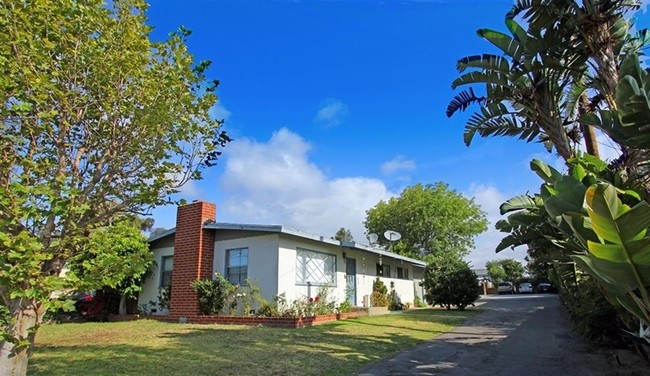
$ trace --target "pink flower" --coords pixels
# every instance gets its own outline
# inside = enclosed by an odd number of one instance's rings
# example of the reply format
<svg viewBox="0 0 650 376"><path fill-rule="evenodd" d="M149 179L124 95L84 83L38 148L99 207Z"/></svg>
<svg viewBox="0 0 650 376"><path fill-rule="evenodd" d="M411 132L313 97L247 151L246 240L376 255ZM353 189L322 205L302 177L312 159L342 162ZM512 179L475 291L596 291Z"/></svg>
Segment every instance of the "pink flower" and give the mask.
<svg viewBox="0 0 650 376"><path fill-rule="evenodd" d="M320 299L320 297L318 296L317 297L316 295L315 300L317 303Z"/></svg>
<svg viewBox="0 0 650 376"><path fill-rule="evenodd" d="M310 304L311 303L315 300L314 299L310 297L308 300Z"/></svg>

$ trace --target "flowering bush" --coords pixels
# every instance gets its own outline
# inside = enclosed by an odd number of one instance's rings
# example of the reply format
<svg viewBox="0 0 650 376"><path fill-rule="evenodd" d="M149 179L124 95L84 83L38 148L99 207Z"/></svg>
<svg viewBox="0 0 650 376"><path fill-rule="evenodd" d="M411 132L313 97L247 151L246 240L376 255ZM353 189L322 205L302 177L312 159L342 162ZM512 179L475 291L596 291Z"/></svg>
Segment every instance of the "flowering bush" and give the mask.
<svg viewBox="0 0 650 376"><path fill-rule="evenodd" d="M288 304L285 293L274 296L273 303L268 303L262 306L258 311L259 316L278 317L309 317L317 315L321 315L337 313L335 301L329 299L329 286L324 286L319 289L318 294L314 297L306 297L289 302Z"/></svg>

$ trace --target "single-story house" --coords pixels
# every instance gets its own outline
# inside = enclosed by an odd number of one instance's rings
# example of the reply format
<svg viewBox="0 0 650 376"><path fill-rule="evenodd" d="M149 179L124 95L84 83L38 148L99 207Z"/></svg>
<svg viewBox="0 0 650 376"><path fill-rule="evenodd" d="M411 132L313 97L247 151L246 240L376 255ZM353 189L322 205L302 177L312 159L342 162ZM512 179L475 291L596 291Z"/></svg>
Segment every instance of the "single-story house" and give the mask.
<svg viewBox="0 0 650 376"><path fill-rule="evenodd" d="M317 295L320 287L326 285L330 287L330 296L339 303L348 297L353 306L368 306L374 279L378 277L390 288L392 281L397 294L403 303L413 303L416 295L422 298L423 289L420 285L426 264L422 261L406 257L378 248L351 242L343 242L277 225L259 225L220 223L216 221L216 206L211 203L198 201L178 208L175 228L153 236L149 240L150 248L154 255L155 263L149 277L144 282L138 300L139 305L157 302L160 288L171 285L171 297L169 311L157 309L156 314L170 314L174 316L196 315L199 311L196 294L189 285L198 278L212 278L217 271L233 283L243 283L247 278L259 287L262 295L270 301L275 295L284 293L288 301Z"/></svg>

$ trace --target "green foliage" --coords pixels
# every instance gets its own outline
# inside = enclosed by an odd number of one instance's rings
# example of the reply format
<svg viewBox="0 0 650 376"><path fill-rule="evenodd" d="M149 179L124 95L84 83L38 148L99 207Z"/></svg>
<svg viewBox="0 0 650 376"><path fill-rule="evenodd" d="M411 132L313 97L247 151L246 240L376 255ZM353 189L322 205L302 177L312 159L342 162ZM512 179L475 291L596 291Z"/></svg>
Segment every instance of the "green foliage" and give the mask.
<svg viewBox="0 0 650 376"><path fill-rule="evenodd" d="M167 286L166 286L159 288L158 297L158 301L157 306L165 310L169 310L170 306L171 298L171 285Z"/></svg>
<svg viewBox="0 0 650 376"><path fill-rule="evenodd" d="M478 283L476 275L465 262L448 259L440 259L435 262L429 263L425 269L424 284L426 292L425 298L429 304L443 306L450 310L453 305L463 311L467 306L473 304L479 297Z"/></svg>
<svg viewBox="0 0 650 376"><path fill-rule="evenodd" d="M620 317L620 312L604 298L600 287L593 278L581 272L569 264L556 265L555 271L562 277L558 279L562 288L560 290L561 298L570 316L573 329L584 338L594 341L619 344L621 340L622 321Z"/></svg>
<svg viewBox="0 0 650 376"><path fill-rule="evenodd" d="M349 229L346 229L342 227L335 233L334 239L339 241L346 242L350 242L354 241L353 235Z"/></svg>
<svg viewBox="0 0 650 376"><path fill-rule="evenodd" d="M402 310L404 306L401 301L394 287L394 283L395 282L391 281L390 286L390 291L387 296L388 305L388 309L392 311L398 310Z"/></svg>
<svg viewBox="0 0 650 376"><path fill-rule="evenodd" d="M142 234L139 220L128 215L115 221L112 225L95 230L91 233L85 248L84 252L72 257L65 266L69 269L68 273L74 273L75 277L79 279L78 291L90 291L107 287L118 290L119 293L128 296L133 296L141 290L139 285L149 270L153 260L153 256L149 249L147 238Z"/></svg>
<svg viewBox="0 0 650 376"><path fill-rule="evenodd" d="M0 136L0 171L0 297L17 319L28 320L27 312L36 307L36 322L3 327L1 331L19 343L29 343L47 308L53 310L66 303L51 299L55 292L100 285L117 286L123 283L125 293L136 292L132 283L125 283L128 273L137 273L145 260L131 255L124 260L117 249L98 250L93 243L99 237L112 237L111 230L103 230L127 213L145 213L155 205L170 202L169 196L189 180L201 178L201 169L214 164L222 148L230 139L221 130L221 122L209 115L217 99L215 92L217 82L206 79L207 63L196 63L186 47L189 32L183 29L171 34L168 40L150 41L151 28L144 14L148 5L142 0L131 0L106 3L102 1L37 1L6 0L0 7ZM84 272L61 273L63 266L76 261ZM140 250L137 240L123 239L120 249ZM26 359L28 346L18 355Z"/></svg>
<svg viewBox="0 0 650 376"><path fill-rule="evenodd" d="M497 284L504 281L509 281L515 283L523 276L524 268L521 262L513 259L501 259L503 260L489 261L485 264L490 278L494 284Z"/></svg>
<svg viewBox="0 0 650 376"><path fill-rule="evenodd" d="M219 273L215 273L215 279L199 279L192 282L191 287L197 292L200 309L203 315L210 315L217 314L222 311L226 304L226 299L233 286L228 280Z"/></svg>
<svg viewBox="0 0 650 376"><path fill-rule="evenodd" d="M378 276L373 282L373 290L370 297L370 302L371 306L376 307L387 307L389 303L387 294L388 290L384 283L383 283Z"/></svg>
<svg viewBox="0 0 650 376"><path fill-rule="evenodd" d="M485 214L472 199L468 199L451 189L445 183L437 183L433 185L425 185L419 184L406 188L399 197L380 202L374 207L367 211L366 218L364 224L368 232L382 234L387 230L393 230L399 232L402 236L401 240L393 246L393 251L410 257L421 259L426 256L437 257L441 255L453 255L458 258L468 254L470 249L474 246L473 238L487 229L487 220ZM390 242L380 236L379 244L386 246Z"/></svg>

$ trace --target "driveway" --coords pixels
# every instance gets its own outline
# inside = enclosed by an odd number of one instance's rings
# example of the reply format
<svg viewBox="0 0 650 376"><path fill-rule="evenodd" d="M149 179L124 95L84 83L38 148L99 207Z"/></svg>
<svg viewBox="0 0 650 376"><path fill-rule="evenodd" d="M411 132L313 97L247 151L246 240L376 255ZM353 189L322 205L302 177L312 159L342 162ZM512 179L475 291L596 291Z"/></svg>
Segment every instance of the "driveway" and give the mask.
<svg viewBox="0 0 650 376"><path fill-rule="evenodd" d="M360 371L358 375L461 375L465 376L482 375L537 375L590 376L635 375L635 371L617 366L613 353L602 351L595 352L582 342L576 334L571 333L567 317L557 295L516 295L512 296L489 296L477 301L477 307L487 310L451 332L440 336L413 349L374 363Z"/></svg>

